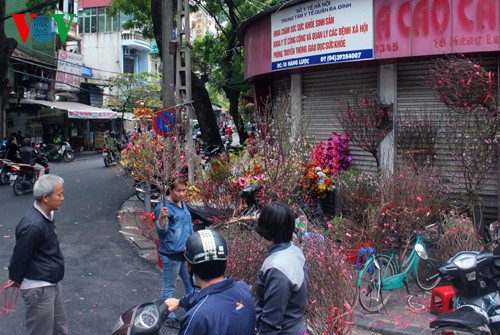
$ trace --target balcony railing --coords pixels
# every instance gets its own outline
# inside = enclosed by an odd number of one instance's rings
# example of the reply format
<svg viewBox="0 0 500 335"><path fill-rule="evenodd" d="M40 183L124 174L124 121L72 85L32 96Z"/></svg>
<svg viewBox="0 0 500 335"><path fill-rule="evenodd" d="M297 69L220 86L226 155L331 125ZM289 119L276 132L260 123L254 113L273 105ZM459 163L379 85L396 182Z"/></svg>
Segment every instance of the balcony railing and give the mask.
<svg viewBox="0 0 500 335"><path fill-rule="evenodd" d="M145 50L149 51L151 48L150 42L148 40L144 39L142 32L135 30L128 30L126 31L122 31L121 36L121 45L124 46L141 50Z"/></svg>
<svg viewBox="0 0 500 335"><path fill-rule="evenodd" d="M122 39L123 41L127 40L131 40L146 41L143 37L142 33L138 31L123 31L122 34Z"/></svg>

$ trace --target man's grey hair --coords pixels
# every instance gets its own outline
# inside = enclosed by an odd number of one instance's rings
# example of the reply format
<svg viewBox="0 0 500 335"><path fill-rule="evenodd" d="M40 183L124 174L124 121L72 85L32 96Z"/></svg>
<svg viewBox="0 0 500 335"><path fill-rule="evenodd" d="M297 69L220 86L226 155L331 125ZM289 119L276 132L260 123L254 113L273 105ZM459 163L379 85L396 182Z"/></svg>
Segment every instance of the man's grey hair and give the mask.
<svg viewBox="0 0 500 335"><path fill-rule="evenodd" d="M43 175L38 178L34 185L33 189L33 193L36 200L40 201L44 195L51 196L54 191L57 184L64 185L64 179L54 174L46 174L48 175Z"/></svg>

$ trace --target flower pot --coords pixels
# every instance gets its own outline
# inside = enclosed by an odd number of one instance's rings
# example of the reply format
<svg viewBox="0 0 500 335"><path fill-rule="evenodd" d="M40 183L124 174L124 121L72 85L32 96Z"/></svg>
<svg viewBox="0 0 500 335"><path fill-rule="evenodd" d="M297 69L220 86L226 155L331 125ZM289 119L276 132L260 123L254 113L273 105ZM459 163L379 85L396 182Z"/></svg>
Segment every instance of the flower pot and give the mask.
<svg viewBox="0 0 500 335"><path fill-rule="evenodd" d="M319 199L320 201L320 206L324 214L328 216L335 216L336 210L336 190L334 186L331 191L327 192L325 198Z"/></svg>

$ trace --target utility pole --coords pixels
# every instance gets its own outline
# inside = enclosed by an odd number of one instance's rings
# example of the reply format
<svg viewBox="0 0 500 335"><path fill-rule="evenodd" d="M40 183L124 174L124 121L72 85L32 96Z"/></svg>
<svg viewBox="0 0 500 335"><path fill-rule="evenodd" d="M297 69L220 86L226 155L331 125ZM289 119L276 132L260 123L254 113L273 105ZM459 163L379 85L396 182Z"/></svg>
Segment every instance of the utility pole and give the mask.
<svg viewBox="0 0 500 335"><path fill-rule="evenodd" d="M162 0L161 9L162 26L161 27L161 51L163 68L162 69L162 91L163 107L171 108L175 106L174 91L175 93L174 84L174 73L175 69L174 64L174 56L175 52L172 48L173 19L174 15L173 0ZM151 187L149 183L146 183L145 202L146 212L151 212Z"/></svg>
<svg viewBox="0 0 500 335"><path fill-rule="evenodd" d="M162 83L162 89L163 107L172 107L175 105L174 92L174 73L175 69L174 64L174 52L170 46L172 40L174 11L173 4L173 0L162 0L162 46L161 44L162 52L162 62L163 66L162 75L163 80Z"/></svg>
<svg viewBox="0 0 500 335"><path fill-rule="evenodd" d="M186 112L189 126L186 138L188 145L188 160L189 180L192 184L194 181L194 161L193 156L194 148L192 136L193 128L193 114L191 102L192 98L191 73L191 56L190 33L190 13L189 0L177 0L178 5L177 12L178 16L177 21L177 37L176 60L176 81L177 103L180 105L185 103Z"/></svg>

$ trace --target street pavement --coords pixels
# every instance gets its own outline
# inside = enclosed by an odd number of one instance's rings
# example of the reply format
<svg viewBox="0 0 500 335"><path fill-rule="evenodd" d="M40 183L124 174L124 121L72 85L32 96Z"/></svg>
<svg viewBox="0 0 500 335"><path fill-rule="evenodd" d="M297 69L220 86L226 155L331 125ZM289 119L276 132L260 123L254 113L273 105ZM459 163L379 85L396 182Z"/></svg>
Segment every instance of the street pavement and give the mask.
<svg viewBox="0 0 500 335"><path fill-rule="evenodd" d="M412 294L408 294L405 288L400 289L392 292L387 308L379 313L372 314L365 311L359 305L355 307L354 318L355 325L351 333L359 335L378 334L401 335L425 335L433 333L429 327L430 321L436 318L436 315L430 313L429 310L431 296L429 292L425 292L419 289L411 278L409 288ZM138 216L133 214L138 209L144 210L144 204L133 195L123 203L119 217L122 235L127 239L133 243L135 248L141 257L147 260L152 264L157 264L157 258L154 245L148 242L138 234L134 220L138 220ZM182 284L180 278L177 283L180 291Z"/></svg>
<svg viewBox="0 0 500 335"><path fill-rule="evenodd" d="M126 239L119 232L117 216L122 204L135 193L130 182L114 168L105 168L101 155L90 154L84 155L78 153L76 161L69 163L50 163L51 171L64 178L65 200L61 211L55 214L57 231L63 253L65 257L66 271L62 284L66 310L68 315L70 335L93 335L110 334L121 313L136 304L161 298L161 270L149 262L145 262ZM21 217L33 203L33 196L29 194L16 197L9 185L2 185L0 189L0 285L8 279L7 265L13 249L15 239L14 230ZM0 317L0 335L24 335L24 302L19 295L15 311Z"/></svg>

